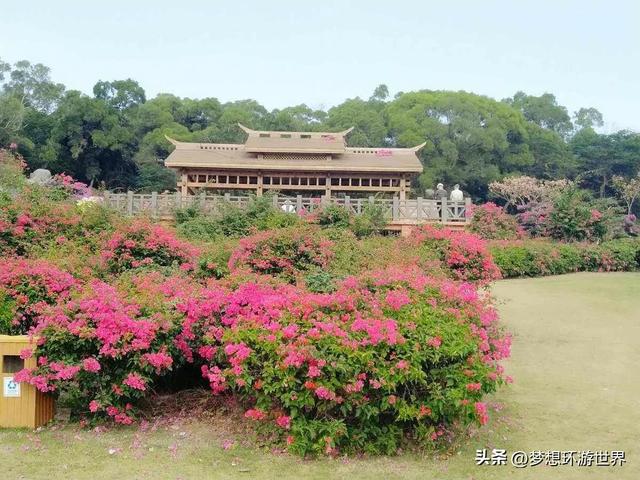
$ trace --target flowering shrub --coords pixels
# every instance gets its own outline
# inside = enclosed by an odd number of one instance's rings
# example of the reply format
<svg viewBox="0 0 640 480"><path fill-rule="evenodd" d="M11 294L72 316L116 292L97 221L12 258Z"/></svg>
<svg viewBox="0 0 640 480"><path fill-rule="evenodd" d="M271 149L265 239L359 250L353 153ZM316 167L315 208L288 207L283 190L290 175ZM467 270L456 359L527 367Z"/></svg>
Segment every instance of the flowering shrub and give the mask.
<svg viewBox="0 0 640 480"><path fill-rule="evenodd" d="M0 253L23 255L36 246L46 244L56 238L78 228L80 221L73 204L53 200L49 198L47 190L36 186L29 186L15 196L4 200L0 199Z"/></svg>
<svg viewBox="0 0 640 480"><path fill-rule="evenodd" d="M24 174L27 165L22 156L10 150L0 148L0 194L4 191L10 191L16 189L22 188L26 182Z"/></svg>
<svg viewBox="0 0 640 480"><path fill-rule="evenodd" d="M111 418L119 423L128 424L132 423L135 410L135 402L142 397L156 378L171 368L174 362L172 343L178 323L167 302L157 309L150 305L139 304L127 299L113 287L98 281L93 281L71 298L43 312L34 333L40 338L35 353L38 357L37 368L25 369L15 375L17 381L30 383L43 392L64 392L76 411Z"/></svg>
<svg viewBox="0 0 640 480"><path fill-rule="evenodd" d="M469 230L485 239L500 239L504 240L513 239L521 237L523 232L516 219L516 218L506 213L503 208L491 202L480 205L472 205L469 212L470 217Z"/></svg>
<svg viewBox="0 0 640 480"><path fill-rule="evenodd" d="M178 266L184 269L192 269L197 258L199 251L196 247L177 238L174 233L163 226L140 220L136 220L116 230L105 243L101 253L101 258L108 271L115 273L144 266L158 266L163 267Z"/></svg>
<svg viewBox="0 0 640 480"><path fill-rule="evenodd" d="M484 283L500 278L500 272L495 264L484 240L474 234L463 231L457 231L447 228L439 228L429 225L425 225L415 230L410 240L414 245L425 247L434 252L450 271L455 279Z"/></svg>
<svg viewBox="0 0 640 480"><path fill-rule="evenodd" d="M0 324L0 334L18 335L28 333L36 325L38 316L46 306L55 305L59 300L68 298L71 290L77 283L73 276L56 268L44 261L17 259L0 260L0 302L6 305L7 312Z"/></svg>
<svg viewBox="0 0 640 480"><path fill-rule="evenodd" d="M63 173L54 175L51 179L51 184L60 188L70 195L77 197L87 197L91 195L92 189L87 185L81 182L77 181L70 176Z"/></svg>
<svg viewBox="0 0 640 480"><path fill-rule="evenodd" d="M496 311L481 298L472 284L429 278L415 271L384 271L359 280L352 277L345 280L333 294L313 294L293 286L272 287L247 283L231 293L220 288L210 288L180 305L186 317L176 343L188 358L204 363L201 371L215 393L236 392L249 404L246 416L287 444L290 450L299 454L359 451L391 453L396 451L405 439L436 440L447 428L460 421L487 422L482 395L493 390L502 380L502 369L497 361L508 356L510 340L498 329Z"/></svg>
<svg viewBox="0 0 640 480"><path fill-rule="evenodd" d="M554 203L554 208L548 218L548 230L551 237L563 240L598 240L604 237L606 233L606 228L605 219L602 212L590 204L588 196L585 191L574 188L570 188L558 196Z"/></svg>
<svg viewBox="0 0 640 480"><path fill-rule="evenodd" d="M332 248L333 242L323 237L316 228L308 227L306 228L292 228L261 232L249 237L240 240L238 248L233 252L229 261L229 269L233 271L244 268L257 273L277 276L289 281L294 281L298 275L311 269L326 266L333 255Z"/></svg>
<svg viewBox="0 0 640 480"><path fill-rule="evenodd" d="M349 210L342 206L334 204L328 204L320 207L317 211L316 215L316 220L319 225L326 227L348 228L353 220Z"/></svg>
<svg viewBox="0 0 640 480"><path fill-rule="evenodd" d="M555 180L544 180L527 176L505 177L502 181L489 183L489 190L491 194L499 198L506 200L508 206L514 206L518 208L533 203L539 203L552 202L555 197L568 187L572 185L571 181L565 179Z"/></svg>
<svg viewBox="0 0 640 480"><path fill-rule="evenodd" d="M518 206L516 217L518 222L523 230L530 236L537 237L549 236L549 219L553 210L553 203L549 201L541 201L537 202L531 202L525 205Z"/></svg>

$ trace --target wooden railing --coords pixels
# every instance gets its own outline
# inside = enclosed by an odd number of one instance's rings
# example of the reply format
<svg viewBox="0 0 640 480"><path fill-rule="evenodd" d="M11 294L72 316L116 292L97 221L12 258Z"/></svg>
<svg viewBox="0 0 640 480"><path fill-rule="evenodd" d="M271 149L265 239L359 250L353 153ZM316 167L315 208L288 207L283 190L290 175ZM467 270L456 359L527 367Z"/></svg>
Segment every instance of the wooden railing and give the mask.
<svg viewBox="0 0 640 480"><path fill-rule="evenodd" d="M342 206L355 215L362 214L368 205L379 206L388 222L424 223L428 222L463 223L467 222L467 211L472 202L468 198L463 201L420 199L401 200L396 197L392 199L366 198L351 198L347 196L340 198L289 196L274 195L271 199L274 207L288 213L312 213L320 207L329 203ZM241 207L247 205L252 200L249 196L217 195L191 195L183 196L179 192L162 194L155 192L149 194L121 193L104 192L104 201L107 206L126 215L148 215L154 218L163 219L172 218L176 210L196 205L205 213L216 214L224 204L233 204Z"/></svg>

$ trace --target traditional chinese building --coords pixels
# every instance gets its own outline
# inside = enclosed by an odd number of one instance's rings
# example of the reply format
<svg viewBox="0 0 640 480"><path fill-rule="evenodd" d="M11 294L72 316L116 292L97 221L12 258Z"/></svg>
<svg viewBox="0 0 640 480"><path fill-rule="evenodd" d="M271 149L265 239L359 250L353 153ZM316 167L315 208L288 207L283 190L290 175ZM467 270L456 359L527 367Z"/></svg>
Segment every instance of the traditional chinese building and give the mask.
<svg viewBox="0 0 640 480"><path fill-rule="evenodd" d="M248 134L244 144L187 143L166 137L176 147L164 162L166 166L176 171L178 175L178 188L183 195L200 193L251 192L260 195L267 190L316 196L371 195L378 192L405 200L411 178L422 172L422 165L416 154L425 144L410 148L347 147L345 138L352 129L339 132L293 132L257 131L238 125Z"/></svg>

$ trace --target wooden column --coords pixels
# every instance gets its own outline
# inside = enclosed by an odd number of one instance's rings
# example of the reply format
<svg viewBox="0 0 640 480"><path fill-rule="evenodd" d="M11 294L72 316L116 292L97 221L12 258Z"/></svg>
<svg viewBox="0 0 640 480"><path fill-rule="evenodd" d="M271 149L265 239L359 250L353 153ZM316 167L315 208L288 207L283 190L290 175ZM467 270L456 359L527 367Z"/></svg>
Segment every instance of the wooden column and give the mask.
<svg viewBox="0 0 640 480"><path fill-rule="evenodd" d="M188 177L187 173L183 169L181 176L181 195L183 196L187 196L188 194L188 186L187 188Z"/></svg>
<svg viewBox="0 0 640 480"><path fill-rule="evenodd" d="M325 189L325 195L329 200L331 197L331 174L329 173L327 173Z"/></svg>
<svg viewBox="0 0 640 480"><path fill-rule="evenodd" d="M258 175L258 182L256 191L256 195L258 196L262 196L263 194L263 176L262 172L259 172Z"/></svg>

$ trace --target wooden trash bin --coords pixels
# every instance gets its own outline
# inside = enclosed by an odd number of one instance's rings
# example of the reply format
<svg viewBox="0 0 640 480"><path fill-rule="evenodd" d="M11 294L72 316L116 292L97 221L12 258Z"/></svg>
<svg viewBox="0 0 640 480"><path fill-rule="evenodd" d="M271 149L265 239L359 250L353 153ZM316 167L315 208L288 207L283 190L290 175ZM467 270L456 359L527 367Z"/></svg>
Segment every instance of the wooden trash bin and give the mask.
<svg viewBox="0 0 640 480"><path fill-rule="evenodd" d="M0 394L0 428L19 427L36 428L49 422L54 417L54 401L50 395L40 392L33 386L25 383L19 384L13 381L13 375L24 368L36 368L36 358L32 357L25 360L20 358L20 351L34 347L32 338L25 336L12 336L0 335Z"/></svg>

